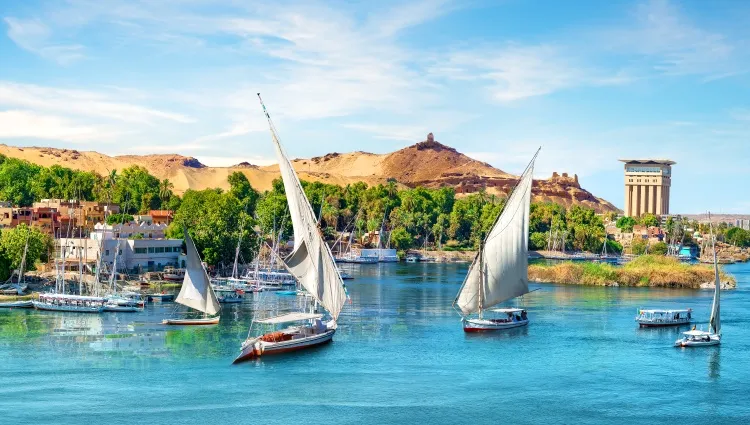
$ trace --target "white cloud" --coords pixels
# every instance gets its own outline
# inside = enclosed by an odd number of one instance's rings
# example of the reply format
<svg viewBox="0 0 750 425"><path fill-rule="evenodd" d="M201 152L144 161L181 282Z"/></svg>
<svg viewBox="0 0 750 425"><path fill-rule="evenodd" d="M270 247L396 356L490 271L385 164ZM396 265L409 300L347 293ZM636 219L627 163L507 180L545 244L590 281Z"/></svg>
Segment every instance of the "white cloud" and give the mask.
<svg viewBox="0 0 750 425"><path fill-rule="evenodd" d="M15 108L23 108L73 115L104 118L131 123L152 123L158 120L172 121L182 123L191 123L192 119L182 114L158 110L117 100L104 94L92 91L64 89L35 85L0 81L0 106Z"/></svg>
<svg viewBox="0 0 750 425"><path fill-rule="evenodd" d="M38 55L43 58L57 62L63 65L69 64L83 58L83 46L79 44L59 44L55 43L51 40L52 32L48 26L38 20L24 20L6 16L5 21L8 27L7 35L15 43L22 48Z"/></svg>
<svg viewBox="0 0 750 425"><path fill-rule="evenodd" d="M31 111L19 110L11 110L7 111L0 111L0 139L21 139L25 138L36 139L56 140L74 143L111 140L115 133L111 130L88 125L77 124L63 117L39 114Z"/></svg>

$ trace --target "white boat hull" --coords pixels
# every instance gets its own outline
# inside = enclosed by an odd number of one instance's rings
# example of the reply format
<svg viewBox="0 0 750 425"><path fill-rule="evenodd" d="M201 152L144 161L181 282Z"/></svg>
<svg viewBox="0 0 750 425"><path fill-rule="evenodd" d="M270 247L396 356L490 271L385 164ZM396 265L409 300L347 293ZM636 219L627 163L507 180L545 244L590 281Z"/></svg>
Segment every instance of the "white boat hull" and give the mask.
<svg viewBox="0 0 750 425"><path fill-rule="evenodd" d="M529 320L511 321L510 322L497 320L483 319L470 319L466 318L462 320L464 332L470 333L475 332L480 332L495 331L515 328L528 325Z"/></svg>
<svg viewBox="0 0 750 425"><path fill-rule="evenodd" d="M101 313L105 307L101 306L85 306L63 305L58 305L39 302L33 300L33 307L39 310L50 311L66 312L83 313Z"/></svg>
<svg viewBox="0 0 750 425"><path fill-rule="evenodd" d="M6 302L0 303L0 308L33 308L33 302L29 300L30 301L18 301Z"/></svg>
<svg viewBox="0 0 750 425"><path fill-rule="evenodd" d="M666 320L658 320L636 319L636 320L640 327L660 327L677 326L688 325L691 323L691 319L685 318L686 319Z"/></svg>
<svg viewBox="0 0 750 425"><path fill-rule="evenodd" d="M214 317L201 318L187 319L164 319L161 324L168 325L184 325L182 326L191 325L214 325L219 323L221 317L218 316Z"/></svg>
<svg viewBox="0 0 750 425"><path fill-rule="evenodd" d="M121 305L105 305L103 311L108 312L138 312L143 310L143 308L135 306Z"/></svg>
<svg viewBox="0 0 750 425"><path fill-rule="evenodd" d="M238 363L263 356L286 353L313 347L327 343L331 341L335 333L335 329L330 329L323 333L307 337L278 342L268 342L260 340L260 338L254 338L246 341L242 348L240 355L235 359L233 363Z"/></svg>
<svg viewBox="0 0 750 425"><path fill-rule="evenodd" d="M698 347L715 346L720 345L720 338L716 336L711 336L710 340L706 341L702 340L680 339L675 342L675 346L683 348L692 347Z"/></svg>

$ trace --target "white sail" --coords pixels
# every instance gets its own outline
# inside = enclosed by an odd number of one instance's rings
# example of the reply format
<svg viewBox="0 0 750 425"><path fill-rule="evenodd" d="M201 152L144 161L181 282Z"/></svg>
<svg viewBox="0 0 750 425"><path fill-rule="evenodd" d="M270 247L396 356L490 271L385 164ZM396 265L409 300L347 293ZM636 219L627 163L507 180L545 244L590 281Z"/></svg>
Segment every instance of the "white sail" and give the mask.
<svg viewBox="0 0 750 425"><path fill-rule="evenodd" d="M186 229L184 232L187 251L186 271L181 289L175 301L179 303L213 316L219 312L220 306L213 290L210 284L210 280L201 262L199 255L195 246Z"/></svg>
<svg viewBox="0 0 750 425"><path fill-rule="evenodd" d="M472 264L454 303L464 316L475 313L529 292L528 285L528 240L530 205L535 155L510 196L501 214L485 239L479 252Z"/></svg>
<svg viewBox="0 0 750 425"><path fill-rule="evenodd" d="M294 230L294 250L284 261L288 269L300 283L330 314L335 321L346 301L346 293L332 254L329 248L321 236L316 217L290 161L283 151L267 112L272 138L275 146Z"/></svg>
<svg viewBox="0 0 750 425"><path fill-rule="evenodd" d="M715 240L712 230L711 235L713 243L713 257L715 276L715 290L709 324L711 332L720 336L721 331L720 314L720 302L721 284L719 274Z"/></svg>

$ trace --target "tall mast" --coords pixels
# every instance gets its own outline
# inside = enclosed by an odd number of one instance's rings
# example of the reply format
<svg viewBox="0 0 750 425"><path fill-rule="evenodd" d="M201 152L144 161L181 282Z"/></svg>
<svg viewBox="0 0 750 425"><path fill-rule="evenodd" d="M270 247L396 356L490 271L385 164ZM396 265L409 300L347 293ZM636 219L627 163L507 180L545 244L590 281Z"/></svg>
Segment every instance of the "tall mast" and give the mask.
<svg viewBox="0 0 750 425"><path fill-rule="evenodd" d="M485 285L485 281L484 258L483 253L484 241L481 241L479 249L479 262L480 260L479 269L479 279L478 294L479 302L478 301L479 312L478 310L480 320L482 318L483 306L483 289Z"/></svg>

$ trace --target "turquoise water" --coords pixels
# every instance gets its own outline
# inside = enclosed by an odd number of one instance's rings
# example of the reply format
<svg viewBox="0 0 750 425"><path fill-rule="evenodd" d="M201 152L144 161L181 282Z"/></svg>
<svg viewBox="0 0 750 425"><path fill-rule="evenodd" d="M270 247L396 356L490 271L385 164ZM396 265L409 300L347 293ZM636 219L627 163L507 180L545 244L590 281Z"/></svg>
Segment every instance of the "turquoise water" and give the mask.
<svg viewBox="0 0 750 425"><path fill-rule="evenodd" d="M333 343L310 351L231 366L251 319L253 301L228 306L223 312L221 325L211 328L165 328L158 323L174 309L173 304L151 305L140 314L76 315L25 310L0 311L0 424L148 423L155 424L423 423L521 424L532 423L734 423L750 417L750 264L725 267L738 278L739 289L722 294L723 346L691 350L672 348L678 329L639 330L633 320L638 307L690 307L701 324L707 321L712 291L698 291L535 285L539 290L526 296L520 304L529 309L530 327L491 335L464 335L451 303L466 271L466 265L416 264L384 264L351 267L358 279L347 282L353 303L345 308ZM263 296L282 310L296 303L294 297Z"/></svg>

